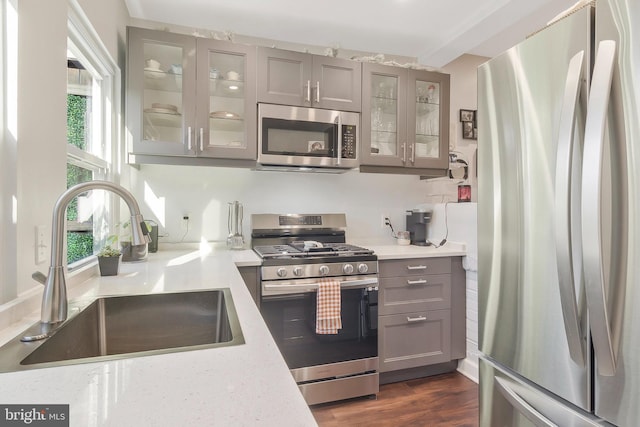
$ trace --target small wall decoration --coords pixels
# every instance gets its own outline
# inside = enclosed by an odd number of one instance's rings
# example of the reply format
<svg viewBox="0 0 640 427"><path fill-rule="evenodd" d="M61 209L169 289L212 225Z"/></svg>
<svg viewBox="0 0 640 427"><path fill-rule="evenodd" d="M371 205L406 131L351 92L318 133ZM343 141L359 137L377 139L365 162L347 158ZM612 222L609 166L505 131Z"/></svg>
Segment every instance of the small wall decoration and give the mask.
<svg viewBox="0 0 640 427"><path fill-rule="evenodd" d="M477 139L477 135L476 116L477 110L468 110L460 109L460 120L462 123L462 135L463 139Z"/></svg>

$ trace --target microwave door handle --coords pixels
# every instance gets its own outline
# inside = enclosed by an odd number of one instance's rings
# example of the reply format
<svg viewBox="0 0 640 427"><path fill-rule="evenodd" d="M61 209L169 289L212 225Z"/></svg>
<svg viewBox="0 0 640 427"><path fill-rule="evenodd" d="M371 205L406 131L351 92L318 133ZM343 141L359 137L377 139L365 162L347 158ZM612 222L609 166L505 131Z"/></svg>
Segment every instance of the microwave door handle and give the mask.
<svg viewBox="0 0 640 427"><path fill-rule="evenodd" d="M338 166L341 164L342 150L343 141L342 140L342 124L341 115L342 114L338 113L337 122L338 144L337 151L337 159L336 163Z"/></svg>
<svg viewBox="0 0 640 427"><path fill-rule="evenodd" d="M572 205L579 201L580 193L572 194L572 189L578 188L572 181L572 172L581 165L572 163L574 150L580 148L574 146L574 132L583 71L584 51L580 51L570 61L567 73L558 134L555 191L556 252L560 298L566 336L570 355L573 361L580 366L584 366L585 362L581 337L581 331L575 291L581 283L580 273L582 265L574 265L574 251L579 251L580 247L571 247L572 228L580 225L580 217L572 212Z"/></svg>
<svg viewBox="0 0 640 427"><path fill-rule="evenodd" d="M309 80L307 81L306 90L306 95L305 102L311 102L311 81Z"/></svg>
<svg viewBox="0 0 640 427"><path fill-rule="evenodd" d="M609 312L605 279L608 275L604 271L600 206L602 202L602 164L607 115L616 55L616 42L612 40L604 40L599 43L593 70L591 90L589 95L585 131L582 177L582 223L583 263L587 305L591 328L592 339L598 373L603 376L613 376L616 372L616 353L614 333L612 329L613 313Z"/></svg>

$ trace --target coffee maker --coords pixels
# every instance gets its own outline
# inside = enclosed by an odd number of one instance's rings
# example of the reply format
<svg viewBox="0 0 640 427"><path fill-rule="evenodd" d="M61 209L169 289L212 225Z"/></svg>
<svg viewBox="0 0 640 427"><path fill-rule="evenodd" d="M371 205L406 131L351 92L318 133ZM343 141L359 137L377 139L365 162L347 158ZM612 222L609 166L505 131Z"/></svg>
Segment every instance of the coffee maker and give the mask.
<svg viewBox="0 0 640 427"><path fill-rule="evenodd" d="M411 245L422 246L428 246L432 244L427 239L427 226L430 221L433 212L419 209L406 211L406 229L410 234L410 241Z"/></svg>

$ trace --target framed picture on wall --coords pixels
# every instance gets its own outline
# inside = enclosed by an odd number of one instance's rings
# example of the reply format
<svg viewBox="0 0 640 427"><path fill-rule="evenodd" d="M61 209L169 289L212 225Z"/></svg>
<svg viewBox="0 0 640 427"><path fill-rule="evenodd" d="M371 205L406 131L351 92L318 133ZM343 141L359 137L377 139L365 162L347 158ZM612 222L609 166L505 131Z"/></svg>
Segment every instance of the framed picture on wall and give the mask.
<svg viewBox="0 0 640 427"><path fill-rule="evenodd" d="M462 123L462 135L463 139L476 139L476 130L473 125L473 121L466 121Z"/></svg>
<svg viewBox="0 0 640 427"><path fill-rule="evenodd" d="M461 109L460 112L460 121L464 123L467 122L474 122L475 120L475 110L469 110Z"/></svg>

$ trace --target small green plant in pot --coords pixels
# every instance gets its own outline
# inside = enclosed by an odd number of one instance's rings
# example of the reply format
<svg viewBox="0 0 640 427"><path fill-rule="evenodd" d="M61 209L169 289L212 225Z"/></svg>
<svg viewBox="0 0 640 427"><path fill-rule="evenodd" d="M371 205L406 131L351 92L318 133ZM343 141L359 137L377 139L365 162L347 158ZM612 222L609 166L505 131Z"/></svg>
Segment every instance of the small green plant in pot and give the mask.
<svg viewBox="0 0 640 427"><path fill-rule="evenodd" d="M101 276L110 276L117 275L119 268L121 252L119 250L111 248L111 245L107 245L97 254L98 260Z"/></svg>

